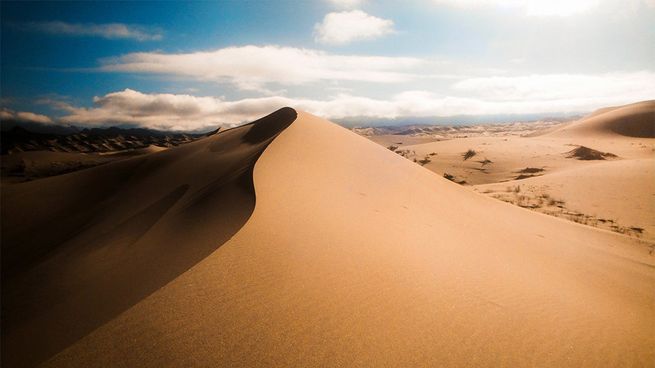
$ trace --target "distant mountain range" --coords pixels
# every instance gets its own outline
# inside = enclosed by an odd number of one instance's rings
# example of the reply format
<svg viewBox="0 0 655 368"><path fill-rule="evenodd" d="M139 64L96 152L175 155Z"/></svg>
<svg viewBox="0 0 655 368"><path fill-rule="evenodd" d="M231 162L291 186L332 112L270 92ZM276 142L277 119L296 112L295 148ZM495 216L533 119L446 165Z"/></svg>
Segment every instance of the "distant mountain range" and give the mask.
<svg viewBox="0 0 655 368"><path fill-rule="evenodd" d="M81 128L73 126L52 125L3 120L1 126L2 127L0 148L3 155L8 153L30 151L76 152L85 153L96 153L113 152L144 148L152 145L160 147L171 147L190 142L199 138L216 133L218 130L207 133L192 133L172 132L141 128L123 128L119 127L97 128Z"/></svg>
<svg viewBox="0 0 655 368"><path fill-rule="evenodd" d="M444 116L414 117L385 118L361 117L352 117L341 119L333 119L339 124L346 127L391 127L414 126L427 126L444 125L448 126L471 125L524 122L543 121L567 121L576 119L581 117L585 114L553 113L547 114L507 114L485 115L466 115Z"/></svg>

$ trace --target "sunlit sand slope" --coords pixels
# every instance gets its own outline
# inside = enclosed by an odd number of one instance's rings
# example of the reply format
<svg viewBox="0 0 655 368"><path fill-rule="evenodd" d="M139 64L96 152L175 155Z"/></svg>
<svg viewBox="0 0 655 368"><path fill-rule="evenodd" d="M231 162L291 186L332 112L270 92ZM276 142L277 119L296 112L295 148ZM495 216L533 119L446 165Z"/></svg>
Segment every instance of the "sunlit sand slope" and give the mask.
<svg viewBox="0 0 655 368"><path fill-rule="evenodd" d="M256 164L254 175L257 204L248 222L225 244L171 282L45 363L49 367L276 366L473 366L647 366L655 360L655 260L644 245L629 238L525 210L470 191L336 125L300 111L297 120L271 143ZM195 239L180 240L179 246L190 246ZM168 224L178 229L190 224Z"/></svg>

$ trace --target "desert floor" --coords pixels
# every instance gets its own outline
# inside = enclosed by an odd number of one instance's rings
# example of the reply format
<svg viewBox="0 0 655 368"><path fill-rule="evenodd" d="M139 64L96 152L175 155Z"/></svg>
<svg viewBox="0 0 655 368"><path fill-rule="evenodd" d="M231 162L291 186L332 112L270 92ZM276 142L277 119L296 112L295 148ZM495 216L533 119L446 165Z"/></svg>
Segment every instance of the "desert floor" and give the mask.
<svg viewBox="0 0 655 368"><path fill-rule="evenodd" d="M495 125L493 131L483 126L479 129L455 130L451 133L436 136L423 134L409 137L389 135L371 136L372 140L394 151L440 175L448 175L452 180L469 186L474 190L528 209L628 235L651 242L655 241L655 139L651 136L655 125L655 110L652 101L613 109L604 109L579 121L533 130L528 125L521 129L512 124L504 131ZM611 123L620 125L635 120L642 123L641 131L624 132L612 130ZM471 149L472 157L463 157Z"/></svg>

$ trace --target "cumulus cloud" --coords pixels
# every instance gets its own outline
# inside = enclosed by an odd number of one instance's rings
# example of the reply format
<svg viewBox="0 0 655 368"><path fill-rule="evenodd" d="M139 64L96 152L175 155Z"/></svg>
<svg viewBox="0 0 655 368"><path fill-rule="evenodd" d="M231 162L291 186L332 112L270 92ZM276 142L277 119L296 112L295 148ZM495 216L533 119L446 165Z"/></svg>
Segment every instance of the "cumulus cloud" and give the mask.
<svg viewBox="0 0 655 368"><path fill-rule="evenodd" d="M327 0L329 3L338 8L350 9L358 7L362 5L365 1L366 0Z"/></svg>
<svg viewBox="0 0 655 368"><path fill-rule="evenodd" d="M393 21L376 17L368 14L360 10L351 10L353 11L336 12L328 13L324 18L322 22L316 24L314 28L315 41L319 43L335 45L342 45L356 41L376 39L389 34L394 33L394 25Z"/></svg>
<svg viewBox="0 0 655 368"><path fill-rule="evenodd" d="M81 36L88 36L99 37L107 39L131 39L139 41L157 41L163 38L162 32L159 30L136 25L130 25L119 23L96 24L92 23L70 23L58 21L53 21L49 22L35 22L24 25L27 29L58 35Z"/></svg>
<svg viewBox="0 0 655 368"><path fill-rule="evenodd" d="M130 89L111 93L93 99L94 107L77 107L60 102L56 107L68 113L58 120L63 123L101 126L116 125L132 125L165 130L191 130L215 128L220 125L225 126L232 126L262 116L288 104L288 99L276 97L269 97L228 101L220 97L201 97L184 94L144 93Z"/></svg>
<svg viewBox="0 0 655 368"><path fill-rule="evenodd" d="M533 114L586 112L602 107L624 104L653 98L655 94L655 73L646 71L635 73L617 73L602 75L538 75L496 78L471 78L453 84L447 94L439 94L428 91L404 91L383 99L370 98L347 93L340 93L323 100L275 96L271 97L250 98L232 101L219 97L200 97L183 94L150 94L128 89L94 98L94 106L89 108L61 104L57 107L68 113L59 119L61 123L95 125L107 125L128 124L158 129L179 130L209 129L220 125L231 126L256 119L284 106L291 106L328 119L346 119L356 117L379 118L424 117L466 115Z"/></svg>
<svg viewBox="0 0 655 368"><path fill-rule="evenodd" d="M230 82L242 89L261 90L268 84L298 85L317 81L356 81L386 83L404 82L419 78L417 74L413 73L413 69L425 62L421 59L406 57L392 57L337 55L317 50L275 46L250 46L230 47L211 51L175 54L152 52L131 53L120 57L101 60L100 71L164 74L188 77L203 81Z"/></svg>
<svg viewBox="0 0 655 368"><path fill-rule="evenodd" d="M11 120L25 122L32 122L44 124L50 124L54 122L50 117L43 115L30 112L19 112L11 110L3 107L0 111L0 120Z"/></svg>

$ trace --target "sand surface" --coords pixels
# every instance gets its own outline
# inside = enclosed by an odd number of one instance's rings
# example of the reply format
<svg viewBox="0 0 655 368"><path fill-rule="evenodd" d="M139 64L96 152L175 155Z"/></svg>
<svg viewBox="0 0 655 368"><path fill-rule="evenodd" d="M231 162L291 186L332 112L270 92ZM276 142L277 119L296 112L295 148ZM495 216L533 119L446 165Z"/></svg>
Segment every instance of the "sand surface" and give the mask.
<svg viewBox="0 0 655 368"><path fill-rule="evenodd" d="M64 175L2 187L2 366L35 366L112 319L171 281L213 252L241 228L251 215L256 203L252 175L256 160L273 138L296 118L295 111L287 107L258 122L230 130L175 148Z"/></svg>
<svg viewBox="0 0 655 368"><path fill-rule="evenodd" d="M476 190L502 200L541 212L655 242L655 149L655 100L639 103L600 110L578 121L550 128L539 134L461 138L406 146L397 149L398 153L440 175L450 174L454 181L471 186ZM600 160L581 160L570 155L581 147L606 155ZM475 155L465 160L463 156L469 150L475 151Z"/></svg>
<svg viewBox="0 0 655 368"><path fill-rule="evenodd" d="M162 260L177 255L166 241L173 236L175 248L193 246L205 238L211 249L200 260L155 291L79 339L43 364L48 367L277 366L473 366L573 366L649 366L655 359L655 261L647 244L629 237L526 210L471 191L341 127L300 111L297 119L271 143L258 160L254 168L255 208L247 222L224 243L207 229L220 232L231 215L214 211L237 211L242 202L227 210L221 201L202 200L204 216L194 215L190 221L174 216L153 221L163 235L148 240L154 256ZM153 155L170 155L169 162L148 174L147 188L162 187L160 197L184 181L206 176L219 162L186 159L202 153L202 141ZM74 269L79 279L97 265L122 257L112 252L89 262L87 269ZM35 328L58 323L50 318L34 321ZM129 280L136 286L148 275L132 273ZM99 312L93 308L76 317L83 321ZM114 211L132 202L134 198L122 197ZM88 233L88 246L94 248L98 237ZM190 232L189 227L206 229L199 237ZM189 188L177 201L190 201ZM221 192L212 188L206 192L209 199ZM99 167L95 179L111 165ZM622 144L615 153L625 155Z"/></svg>
<svg viewBox="0 0 655 368"><path fill-rule="evenodd" d="M115 160L117 158L92 154L63 152L41 151L30 151L28 152L18 152L0 157L0 179L3 184L11 184L53 176L84 169L108 163Z"/></svg>

